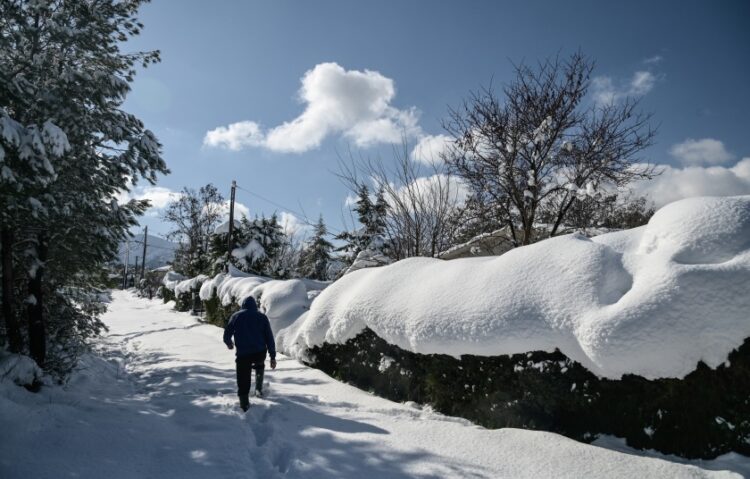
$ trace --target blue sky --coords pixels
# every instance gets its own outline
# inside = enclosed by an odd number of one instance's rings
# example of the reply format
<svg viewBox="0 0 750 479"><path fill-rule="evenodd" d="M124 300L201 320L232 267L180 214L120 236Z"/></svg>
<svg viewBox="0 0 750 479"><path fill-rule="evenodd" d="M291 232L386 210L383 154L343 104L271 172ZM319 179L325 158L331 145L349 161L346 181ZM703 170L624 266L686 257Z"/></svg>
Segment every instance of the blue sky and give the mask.
<svg viewBox="0 0 750 479"><path fill-rule="evenodd" d="M333 228L341 228L342 207L348 192L335 176L338 155L349 147L367 154L389 155L393 127L411 130L413 142L442 133L441 119L470 92L492 80L497 86L512 79L512 62L535 62L558 53L566 55L578 49L596 60L597 89L592 93L615 99L626 94L642 97L642 109L654 113L654 124L660 127L657 144L645 153L649 161L668 166L663 178L641 188L659 203L675 198L671 196L725 192L750 194L750 154L750 90L747 86L750 75L750 3L742 1L600 2L383 1L379 2L308 1L160 1L142 7L143 34L126 45L126 49L160 49L163 61L139 74L125 108L139 116L164 144L164 156L173 174L161 178L158 190L137 188L132 196L160 198L184 186L197 187L211 181L227 194L232 179L252 191L315 218L321 212ZM239 190L237 199L253 213L269 214L280 209ZM167 233L156 208L143 221L154 233ZM307 102L300 100L301 82L309 70ZM376 104L377 113L361 113ZM218 132L207 143L207 132ZM244 128L228 129L240 121Z"/></svg>

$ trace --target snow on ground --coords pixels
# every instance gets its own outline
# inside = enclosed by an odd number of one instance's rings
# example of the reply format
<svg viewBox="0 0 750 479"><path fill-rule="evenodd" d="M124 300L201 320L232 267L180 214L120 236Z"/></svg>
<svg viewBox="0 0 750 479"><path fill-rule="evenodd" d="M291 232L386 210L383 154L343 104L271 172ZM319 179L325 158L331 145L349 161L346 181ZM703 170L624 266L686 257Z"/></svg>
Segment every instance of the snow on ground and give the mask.
<svg viewBox="0 0 750 479"><path fill-rule="evenodd" d="M7 381L0 382L0 478L145 478L178 477L185 479L211 477L234 478L356 478L457 477L465 478L706 477L741 477L728 471L714 472L707 469L725 467L725 463L710 461L687 465L582 444L555 434L512 429L488 430L408 404L393 403L334 380L291 359L281 356L277 370L266 372L268 398L252 400L251 410L244 416L236 406L233 354L222 345L220 328L200 323L186 313L176 313L165 305L116 291L104 320L111 330L98 344L98 353L87 356L66 387L46 387L36 395ZM729 467L740 467L730 460Z"/></svg>
<svg viewBox="0 0 750 479"><path fill-rule="evenodd" d="M308 313L279 335L280 350L303 358L307 347L328 343L343 343L368 327L389 343L417 353L468 354L491 356L557 348L596 374L615 379L628 372L649 378L686 376L701 361L715 368L750 335L750 196L690 198L663 207L645 227L589 238L576 234L557 237L511 251L499 257L468 258L445 261L428 258L410 258L385 267L361 270L344 276L320 294Z"/></svg>

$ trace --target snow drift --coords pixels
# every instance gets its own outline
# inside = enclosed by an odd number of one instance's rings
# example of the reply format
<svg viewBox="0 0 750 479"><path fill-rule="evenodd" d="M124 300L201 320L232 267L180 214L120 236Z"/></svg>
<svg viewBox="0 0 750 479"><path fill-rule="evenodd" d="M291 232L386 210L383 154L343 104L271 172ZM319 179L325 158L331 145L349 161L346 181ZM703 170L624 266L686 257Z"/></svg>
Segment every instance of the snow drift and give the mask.
<svg viewBox="0 0 750 479"><path fill-rule="evenodd" d="M304 358L307 348L327 343L343 343L368 328L390 343L415 353L494 356L557 348L599 376L616 379L627 373L651 378L686 376L701 361L715 368L750 335L750 196L689 198L663 207L645 227L588 238L577 234L553 238L494 257L471 258L448 261L416 257L384 267L360 270L347 275L321 293L306 313L278 336L279 350Z"/></svg>
<svg viewBox="0 0 750 479"><path fill-rule="evenodd" d="M174 291L177 285L181 282L185 280L184 276L174 271L167 271L165 275L162 280L164 287L172 291Z"/></svg>
<svg viewBox="0 0 750 479"><path fill-rule="evenodd" d="M0 349L0 384L4 382L13 383L17 385L30 385L36 381L41 381L43 377L43 372L30 357L18 354L6 353Z"/></svg>
<svg viewBox="0 0 750 479"><path fill-rule="evenodd" d="M212 278L202 278L199 295L202 301L208 301L216 296L224 307L233 303L240 304L245 297L252 296L258 303L260 310L268 316L273 330L278 331L286 327L308 310L312 300L319 291L324 289L331 283L305 279L275 280L265 277L245 273L231 266L229 272L219 274Z"/></svg>

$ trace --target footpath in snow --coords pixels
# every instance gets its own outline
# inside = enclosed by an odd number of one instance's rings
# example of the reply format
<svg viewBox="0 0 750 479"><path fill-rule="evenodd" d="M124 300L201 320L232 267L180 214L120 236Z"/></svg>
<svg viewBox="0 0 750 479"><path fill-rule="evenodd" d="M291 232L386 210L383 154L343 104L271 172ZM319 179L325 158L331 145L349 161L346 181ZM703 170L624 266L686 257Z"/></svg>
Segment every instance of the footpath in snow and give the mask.
<svg viewBox="0 0 750 479"><path fill-rule="evenodd" d="M730 454L717 460L684 464L583 444L555 434L513 429L489 430L407 404L392 403L340 382L281 355L277 371L266 370L267 399L253 399L250 411L243 415L236 405L233 353L222 344L220 327L202 324L188 314L173 312L168 305L137 298L128 292L114 292L109 312L103 318L111 331L99 341L97 354L86 357L66 387L45 387L38 395L0 380L0 478L132 478L179 477L183 479L212 477L231 478L363 478L440 477L462 478L621 477L739 477L750 472L747 458ZM619 441L609 438L600 443L622 448Z"/></svg>

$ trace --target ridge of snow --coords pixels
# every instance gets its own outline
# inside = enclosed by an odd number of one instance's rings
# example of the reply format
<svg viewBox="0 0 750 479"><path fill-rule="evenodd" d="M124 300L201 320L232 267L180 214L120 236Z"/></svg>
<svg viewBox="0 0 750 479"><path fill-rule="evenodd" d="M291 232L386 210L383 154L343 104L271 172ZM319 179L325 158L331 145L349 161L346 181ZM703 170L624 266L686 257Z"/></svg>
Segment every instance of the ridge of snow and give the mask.
<svg viewBox="0 0 750 479"><path fill-rule="evenodd" d="M288 326L309 309L310 304L316 295L315 292L325 289L331 283L305 279L276 280L266 277L248 274L230 266L229 273L221 273L212 278L205 278L202 282L199 294L201 300L206 301L216 296L224 307L234 303L241 304L244 299L251 296L256 300L261 311L268 316L273 331L278 331Z"/></svg>
<svg viewBox="0 0 750 479"><path fill-rule="evenodd" d="M170 270L166 272L166 273L162 279L162 283L166 289L174 291L177 285L186 278L179 273Z"/></svg>
<svg viewBox="0 0 750 479"><path fill-rule="evenodd" d="M325 343L344 343L368 327L387 342L416 353L491 356L558 349L599 376L616 379L630 372L647 378L684 377L701 361L715 369L750 333L750 196L689 198L662 207L644 227L588 238L579 234L557 237L512 250L502 256L458 259L447 262L430 258L412 258L379 268L365 269L346 275L317 296L309 311L278 336L279 350L304 358L307 348Z"/></svg>
<svg viewBox="0 0 750 479"><path fill-rule="evenodd" d="M201 274L195 277L181 281L176 284L174 288L174 292L176 296L185 293L189 293L196 289L204 283L209 277Z"/></svg>

